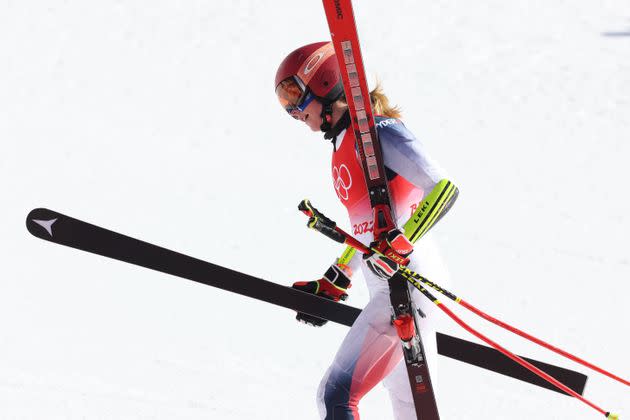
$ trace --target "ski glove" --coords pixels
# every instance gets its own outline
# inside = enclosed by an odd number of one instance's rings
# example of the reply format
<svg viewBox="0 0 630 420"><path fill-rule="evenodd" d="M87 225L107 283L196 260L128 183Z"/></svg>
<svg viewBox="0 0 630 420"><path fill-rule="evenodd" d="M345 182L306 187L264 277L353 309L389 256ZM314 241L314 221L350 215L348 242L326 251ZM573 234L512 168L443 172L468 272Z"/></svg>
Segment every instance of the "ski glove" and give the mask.
<svg viewBox="0 0 630 420"><path fill-rule="evenodd" d="M413 245L404 235L401 231L397 229L390 230L385 238L379 241L372 242L370 248L377 250L363 256L364 260L372 272L382 279L387 280L393 276L397 272L401 265L406 265L410 262L408 257L413 251Z"/></svg>
<svg viewBox="0 0 630 420"><path fill-rule="evenodd" d="M303 292L314 294L337 302L346 300L348 296L347 289L351 287L351 281L342 268L336 264L332 264L321 279L315 281L301 282L294 283L292 287ZM328 321L305 313L298 313L296 319L301 322L315 326L322 326Z"/></svg>

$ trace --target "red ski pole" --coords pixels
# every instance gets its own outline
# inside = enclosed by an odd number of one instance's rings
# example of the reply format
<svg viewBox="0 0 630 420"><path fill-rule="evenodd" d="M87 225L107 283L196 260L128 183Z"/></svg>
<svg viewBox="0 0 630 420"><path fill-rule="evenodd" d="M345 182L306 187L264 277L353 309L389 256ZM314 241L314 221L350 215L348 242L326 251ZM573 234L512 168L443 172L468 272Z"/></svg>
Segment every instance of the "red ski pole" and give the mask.
<svg viewBox="0 0 630 420"><path fill-rule="evenodd" d="M408 281L456 322L465 329L511 359L568 394L576 398L603 414L609 419L619 419L618 415L606 411L580 395L553 377L496 343L467 324L456 315L447 307L430 293L421 283L425 284L432 288L486 320L529 340L614 379L626 385L630 385L628 381L584 360L499 320L487 314L445 289L405 267L401 267L399 271ZM335 222L327 218L310 204L309 200L305 200L300 203L299 209L310 217L308 226L323 233L337 241L353 247L362 253L378 252L365 245L337 226Z"/></svg>
<svg viewBox="0 0 630 420"><path fill-rule="evenodd" d="M630 381L622 378L577 356L550 344L515 327L493 317L477 308L468 302L418 274L407 269L402 272L413 285L415 280L427 285L457 303L479 316L488 321L554 352L583 365L593 370L620 382L625 385L630 386ZM339 236L344 238L344 243L355 248L362 253L367 253L372 252L372 250L341 229L329 219L325 218L322 213L313 208L307 200L305 200L314 211L309 213L305 212L312 220L315 216L319 221L324 219L334 225L329 225Z"/></svg>
<svg viewBox="0 0 630 420"><path fill-rule="evenodd" d="M613 414L603 409L582 396L553 377L500 345L473 328L456 315L452 311L436 298L427 290L423 287L421 283L411 277L406 278L425 296L435 304L452 319L467 331L514 361L568 394L576 398L597 411L606 416L607 419L616 420L620 418L617 414ZM410 272L412 271L404 267L401 271L406 271Z"/></svg>

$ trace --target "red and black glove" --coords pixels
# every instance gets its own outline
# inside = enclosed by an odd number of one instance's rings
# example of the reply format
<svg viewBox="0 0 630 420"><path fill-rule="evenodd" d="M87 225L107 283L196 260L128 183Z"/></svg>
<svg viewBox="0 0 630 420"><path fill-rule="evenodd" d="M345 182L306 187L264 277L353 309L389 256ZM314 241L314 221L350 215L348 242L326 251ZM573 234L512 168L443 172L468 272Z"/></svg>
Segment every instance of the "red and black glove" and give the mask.
<svg viewBox="0 0 630 420"><path fill-rule="evenodd" d="M294 283L292 287L303 292L314 294L337 302L346 300L348 296L347 289L351 287L351 280L341 267L334 263L326 272L321 279L315 281L299 282ZM298 313L296 319L301 322L316 326L322 326L328 321L305 313Z"/></svg>
<svg viewBox="0 0 630 420"><path fill-rule="evenodd" d="M409 256L413 251L413 245L404 235L399 229L393 229L386 235L385 239L373 242L369 247L378 250L365 255L363 257L371 271L379 277L386 280L392 277L401 266L409 263Z"/></svg>

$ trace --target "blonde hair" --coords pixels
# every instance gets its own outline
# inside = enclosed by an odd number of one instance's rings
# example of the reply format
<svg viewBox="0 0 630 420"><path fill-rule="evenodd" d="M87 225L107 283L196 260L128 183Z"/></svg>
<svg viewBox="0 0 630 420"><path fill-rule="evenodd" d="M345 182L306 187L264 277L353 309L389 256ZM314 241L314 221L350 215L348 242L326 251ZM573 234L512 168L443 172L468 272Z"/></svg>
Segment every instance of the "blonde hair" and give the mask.
<svg viewBox="0 0 630 420"><path fill-rule="evenodd" d="M377 79L376 86L370 93L370 98L374 114L377 115L382 115L391 118L401 118L401 112L400 108L396 105L390 105L389 99L383 91L381 83Z"/></svg>
<svg viewBox="0 0 630 420"><path fill-rule="evenodd" d="M390 105L390 101L383 90L381 82L377 80L375 88L369 93L373 112L376 117L376 115L385 116L391 118L401 118L401 109L396 105ZM345 94L344 94L337 100L347 105Z"/></svg>

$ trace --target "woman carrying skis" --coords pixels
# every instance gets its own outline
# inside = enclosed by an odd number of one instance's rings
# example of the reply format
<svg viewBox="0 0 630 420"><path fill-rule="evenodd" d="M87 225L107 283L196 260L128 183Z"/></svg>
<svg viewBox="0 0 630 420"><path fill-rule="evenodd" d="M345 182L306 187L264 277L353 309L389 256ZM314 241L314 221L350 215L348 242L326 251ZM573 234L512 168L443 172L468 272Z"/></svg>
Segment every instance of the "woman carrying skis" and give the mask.
<svg viewBox="0 0 630 420"><path fill-rule="evenodd" d="M361 398L381 380L389 392L396 420L417 419L399 337L392 323L388 279L392 274L387 268L387 263L377 254L363 257L344 252L319 280L294 283L294 288L338 301L346 299L352 272L360 266L369 290L370 300L348 333L323 379L318 392L318 403L322 419L359 420L358 405ZM326 41L301 47L289 54L279 66L275 81L276 93L283 107L292 117L305 123L311 130L324 132L324 138L332 142L332 180L339 199L348 211L353 235L366 245L373 241L373 214L352 130L340 72L333 46ZM435 193L446 177L445 173L427 154L423 146L401 122L399 110L391 105L378 85L370 94L378 131L396 225L402 226L431 192ZM429 237L414 247L398 229L388 233L385 245L404 258L409 258L409 268L441 284L447 284L448 275L439 253ZM413 288L412 299L422 316L416 318L432 377L435 384L437 353L434 320L435 306ZM427 218L428 227L444 215L455 200L455 196ZM317 326L323 325L326 321L299 312L296 319Z"/></svg>

